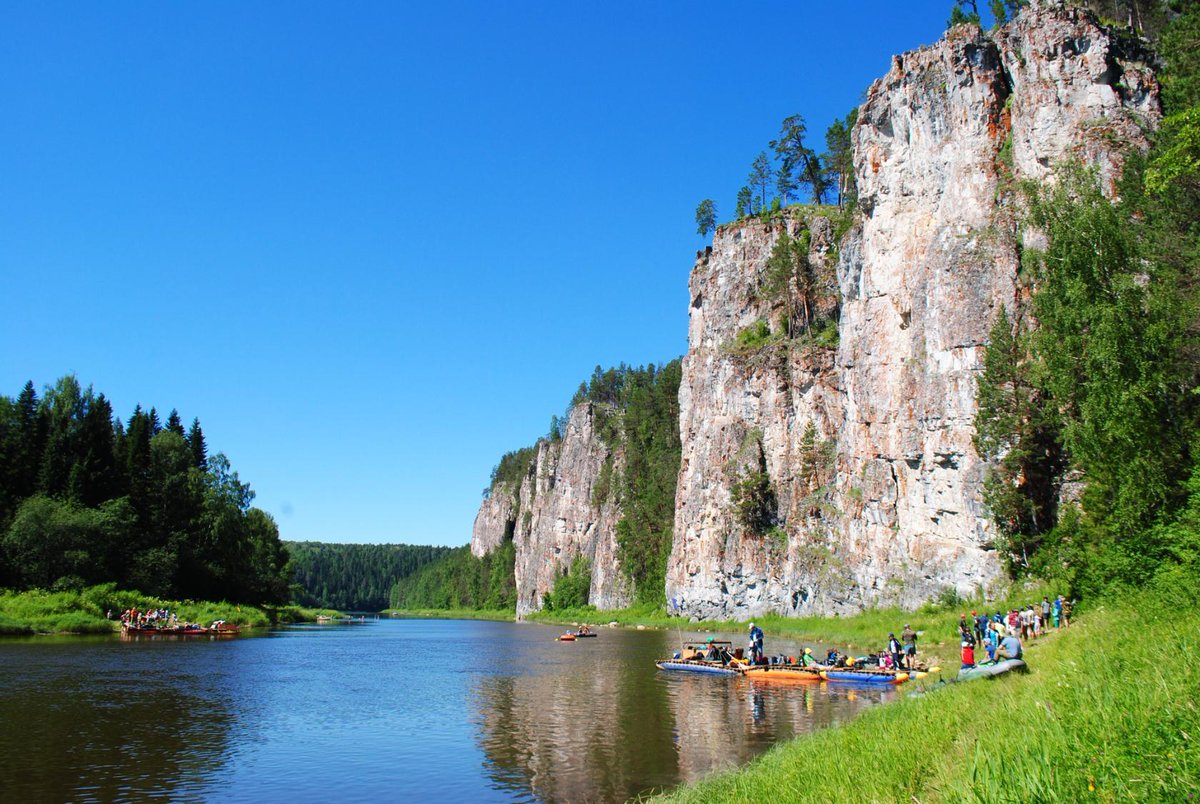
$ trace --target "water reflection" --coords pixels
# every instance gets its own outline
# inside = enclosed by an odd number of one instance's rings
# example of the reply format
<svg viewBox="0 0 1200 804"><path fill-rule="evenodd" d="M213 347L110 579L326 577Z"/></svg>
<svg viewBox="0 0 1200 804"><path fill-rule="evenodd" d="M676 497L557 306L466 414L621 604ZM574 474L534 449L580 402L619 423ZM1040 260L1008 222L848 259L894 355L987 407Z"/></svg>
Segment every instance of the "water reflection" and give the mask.
<svg viewBox="0 0 1200 804"><path fill-rule="evenodd" d="M381 801L428 797L456 801L551 800L619 801L742 764L780 740L851 717L857 710L896 694L894 690L754 683L744 679L659 672L653 663L691 635L603 629L599 638L559 644L549 626L421 620L285 629L269 635L220 641L85 639L5 640L0 649L0 800L60 800ZM800 651L783 642L772 649L794 654Z"/></svg>
<svg viewBox="0 0 1200 804"><path fill-rule="evenodd" d="M605 630L595 642L558 647L537 670L526 674L483 676L474 683L472 707L488 774L496 788L522 800L622 800L741 765L780 740L850 718L861 708L894 696L895 690L841 688L837 685L781 685L705 675L656 671L652 660L671 653L672 634ZM514 641L511 648L533 654L531 647Z"/></svg>
<svg viewBox="0 0 1200 804"><path fill-rule="evenodd" d="M139 664L101 644L87 654L80 654L77 645L50 644L7 645L0 654L0 678L4 679L4 694L0 696L0 756L0 787L6 800L106 800L152 797L180 800L195 799L223 762L233 717L229 705L204 677L179 668L170 685L145 677Z"/></svg>

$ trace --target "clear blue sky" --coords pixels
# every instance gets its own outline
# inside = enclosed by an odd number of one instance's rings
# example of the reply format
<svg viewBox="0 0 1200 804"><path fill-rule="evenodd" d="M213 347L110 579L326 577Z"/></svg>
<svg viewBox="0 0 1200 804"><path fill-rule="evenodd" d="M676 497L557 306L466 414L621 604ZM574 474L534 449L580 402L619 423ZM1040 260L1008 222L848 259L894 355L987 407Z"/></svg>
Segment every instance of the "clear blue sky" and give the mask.
<svg viewBox="0 0 1200 804"><path fill-rule="evenodd" d="M14 397L28 379L40 388L69 372L108 395L124 419L137 404L200 419L211 450L225 452L289 539L464 544L491 468L503 452L534 442L596 364L664 362L686 351L688 272L703 241L695 233L694 206L712 196L725 220L752 161L793 112L806 116L813 145L822 147L826 125L852 108L895 53L938 39L951 2L761 3L22 3L6 0L0 8L0 393Z"/></svg>

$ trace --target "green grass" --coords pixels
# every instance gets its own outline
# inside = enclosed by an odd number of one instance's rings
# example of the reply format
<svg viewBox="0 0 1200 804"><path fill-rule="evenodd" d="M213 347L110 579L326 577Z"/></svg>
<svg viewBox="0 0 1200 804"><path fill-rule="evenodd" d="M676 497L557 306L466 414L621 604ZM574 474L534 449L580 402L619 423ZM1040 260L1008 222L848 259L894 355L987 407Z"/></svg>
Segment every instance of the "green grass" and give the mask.
<svg viewBox="0 0 1200 804"><path fill-rule="evenodd" d="M672 801L761 800L766 792L772 800L820 801L853 798L866 801L949 802L1187 800L1200 796L1200 714L1196 692L1200 685L1200 616L1196 608L1195 579L1140 595L1132 602L1094 608L1072 626L1028 648L1029 674L961 684L931 685L929 692L868 710L850 723L779 745L745 768L679 789L666 797Z"/></svg>
<svg viewBox="0 0 1200 804"><path fill-rule="evenodd" d="M119 630L119 614L132 606L144 610L151 608L166 608L177 614L180 620L206 625L219 618L231 623L254 627L265 626L275 622L311 621L321 612L293 606L271 609L222 602L161 600L134 591L117 589L114 584L105 584L75 591L49 592L43 590L13 591L0 589L0 635L110 633ZM113 619L107 619L106 614L111 611Z"/></svg>

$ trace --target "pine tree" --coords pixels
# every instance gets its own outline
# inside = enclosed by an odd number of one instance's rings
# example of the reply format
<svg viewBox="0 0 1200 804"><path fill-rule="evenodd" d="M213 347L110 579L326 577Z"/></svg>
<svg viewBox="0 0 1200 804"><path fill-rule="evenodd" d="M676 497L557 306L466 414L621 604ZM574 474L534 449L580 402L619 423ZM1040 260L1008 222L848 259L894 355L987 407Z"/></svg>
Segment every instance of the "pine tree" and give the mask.
<svg viewBox="0 0 1200 804"><path fill-rule="evenodd" d="M207 450L202 430L198 418L194 418L190 429L186 437L188 446L192 455L193 465L202 470L207 469Z"/></svg>

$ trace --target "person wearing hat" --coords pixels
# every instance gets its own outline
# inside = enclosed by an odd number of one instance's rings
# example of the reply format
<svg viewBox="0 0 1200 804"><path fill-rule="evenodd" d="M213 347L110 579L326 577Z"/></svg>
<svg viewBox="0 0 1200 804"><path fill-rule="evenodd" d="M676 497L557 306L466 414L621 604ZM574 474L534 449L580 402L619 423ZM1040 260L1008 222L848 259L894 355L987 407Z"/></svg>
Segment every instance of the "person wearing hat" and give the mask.
<svg viewBox="0 0 1200 804"><path fill-rule="evenodd" d="M755 664L760 663L763 655L764 647L764 632L753 622L749 622L749 645L751 662Z"/></svg>
<svg viewBox="0 0 1200 804"><path fill-rule="evenodd" d="M812 654L811 648L806 647L803 652L800 662L802 667L814 667L818 666L818 662Z"/></svg>
<svg viewBox="0 0 1200 804"><path fill-rule="evenodd" d="M906 665L907 669L912 669L915 664L917 633L911 628L909 624L905 624L900 638L903 643Z"/></svg>

